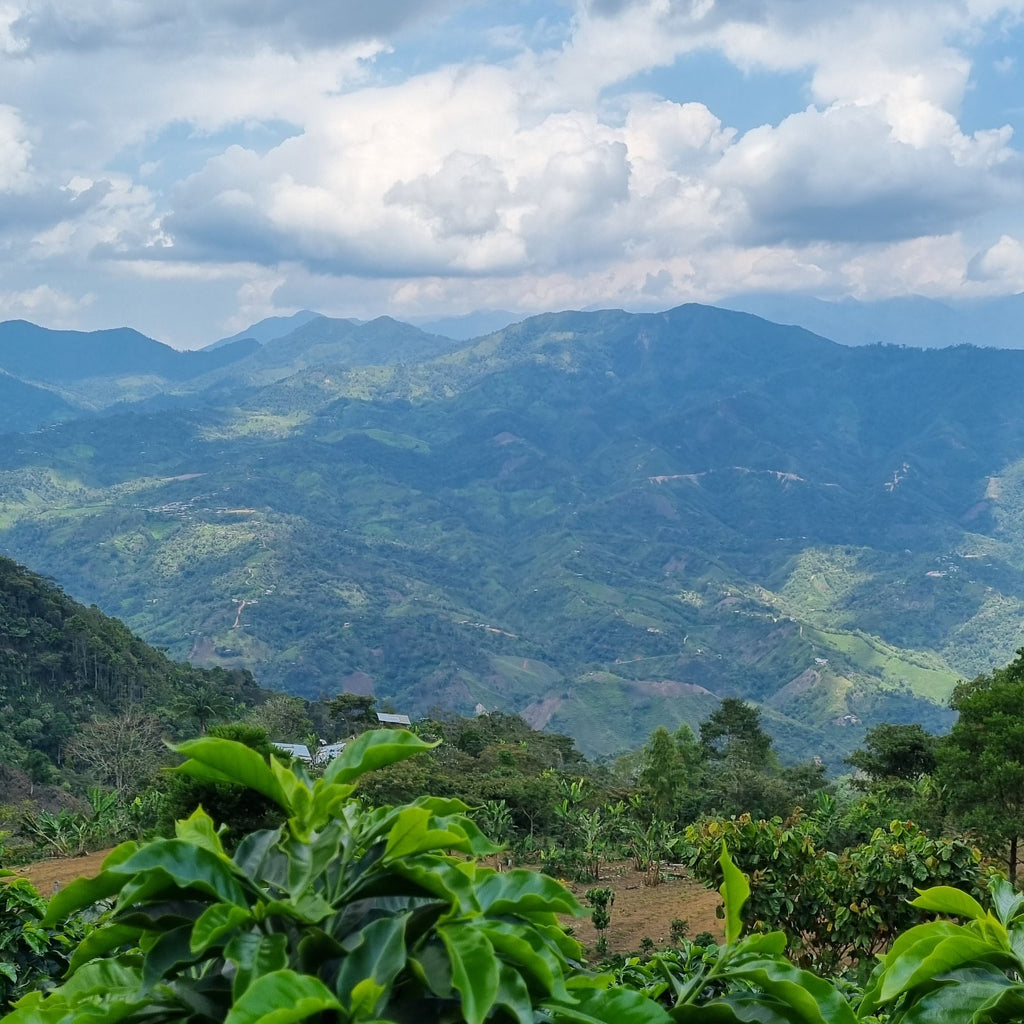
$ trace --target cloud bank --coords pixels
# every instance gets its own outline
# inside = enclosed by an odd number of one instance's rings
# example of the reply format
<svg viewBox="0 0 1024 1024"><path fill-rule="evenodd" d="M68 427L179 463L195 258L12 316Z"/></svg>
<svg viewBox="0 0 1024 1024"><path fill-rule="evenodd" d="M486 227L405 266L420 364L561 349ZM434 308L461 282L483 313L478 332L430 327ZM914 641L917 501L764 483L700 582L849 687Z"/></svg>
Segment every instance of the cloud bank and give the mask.
<svg viewBox="0 0 1024 1024"><path fill-rule="evenodd" d="M904 0L898 9L876 0L822 4L806 0L592 0L573 5L540 0L504 5L435 0L365 4L296 0L125 3L121 0L90 0L74 5L10 0L0 9L0 300L57 326L97 326L128 321L171 342L196 345L262 316L309 306L340 315L431 315L491 307L523 310L602 305L647 308L759 290L800 290L821 296L994 295L1024 290L1024 164L1012 121L1024 0ZM775 90L782 115L764 124L729 123L714 100L716 86L742 98L744 89ZM697 81L690 70L709 56L720 62L721 82Z"/></svg>

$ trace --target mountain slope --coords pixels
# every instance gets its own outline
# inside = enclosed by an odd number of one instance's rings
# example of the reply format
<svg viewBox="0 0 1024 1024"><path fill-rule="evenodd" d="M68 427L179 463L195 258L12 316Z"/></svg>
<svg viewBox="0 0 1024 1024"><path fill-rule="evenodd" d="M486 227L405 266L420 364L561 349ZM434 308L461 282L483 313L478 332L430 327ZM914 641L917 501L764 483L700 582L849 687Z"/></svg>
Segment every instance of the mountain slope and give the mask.
<svg viewBox="0 0 1024 1024"><path fill-rule="evenodd" d="M639 744L656 724L697 723L720 696L740 695L762 702L789 756L816 754L834 763L880 720L948 721L942 703L957 678L1009 660L1024 611L1024 353L971 350L848 349L803 331L708 307L688 306L662 314L562 313L533 318L455 350L392 320L339 327L316 320L221 372L217 390L196 391L190 409L109 417L58 427L0 454L0 545L59 578L74 594L124 616L144 636L202 664L251 667L264 684L314 695L351 688L390 697L400 710L503 708L576 736L589 754Z"/></svg>
<svg viewBox="0 0 1024 1024"><path fill-rule="evenodd" d="M80 414L80 410L49 390L28 384L0 370L0 433L32 431L39 427L67 419Z"/></svg>
<svg viewBox="0 0 1024 1024"><path fill-rule="evenodd" d="M60 763L62 747L81 725L95 715L136 707L152 710L167 706L183 686L202 684L216 687L236 698L251 701L261 694L247 673L210 672L175 663L131 633L121 622L75 602L50 582L5 557L0 557L0 692L4 714L0 715L0 765L26 766L41 755L52 765Z"/></svg>
<svg viewBox="0 0 1024 1024"><path fill-rule="evenodd" d="M210 371L235 360L256 346L243 341L215 351L183 352L149 338L129 328L122 328L89 332L51 330L20 320L0 322L0 367L13 375L32 381L53 384L65 384L86 379L135 375L154 375L170 381L182 380Z"/></svg>

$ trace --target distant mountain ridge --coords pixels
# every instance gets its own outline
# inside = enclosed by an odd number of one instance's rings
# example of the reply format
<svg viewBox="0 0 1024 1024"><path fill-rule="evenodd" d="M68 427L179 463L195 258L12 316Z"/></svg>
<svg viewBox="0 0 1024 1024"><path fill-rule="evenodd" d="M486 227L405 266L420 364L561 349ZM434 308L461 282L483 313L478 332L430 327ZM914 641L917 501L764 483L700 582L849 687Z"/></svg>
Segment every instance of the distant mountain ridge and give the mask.
<svg viewBox="0 0 1024 1024"><path fill-rule="evenodd" d="M166 385L176 404L150 413L141 404L15 439L0 454L0 547L129 622L142 636L200 664L251 667L264 684L313 695L347 688L391 698L400 711L425 712L435 701L463 712L477 707L519 711L533 723L572 733L589 754L635 746L658 724L697 723L722 695L758 700L783 752L838 761L879 720L949 722L943 703L954 682L1011 658L1024 610L1024 352L973 349L850 348L746 314L690 304L658 314L562 312L536 316L465 344L431 335L386 317L360 324L318 317L207 373Z"/></svg>

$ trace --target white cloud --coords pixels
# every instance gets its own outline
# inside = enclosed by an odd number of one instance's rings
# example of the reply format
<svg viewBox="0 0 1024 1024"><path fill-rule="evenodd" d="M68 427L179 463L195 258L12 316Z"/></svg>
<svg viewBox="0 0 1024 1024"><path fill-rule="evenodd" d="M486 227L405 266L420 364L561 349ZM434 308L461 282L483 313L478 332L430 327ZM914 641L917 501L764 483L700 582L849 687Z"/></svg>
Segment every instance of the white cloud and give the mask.
<svg viewBox="0 0 1024 1024"><path fill-rule="evenodd" d="M62 290L43 284L27 290L14 292L0 292L0 304L6 319L22 319L43 320L48 324L58 328L73 328L77 325L79 313L94 301L95 296L88 294L76 297Z"/></svg>
<svg viewBox="0 0 1024 1024"><path fill-rule="evenodd" d="M972 73L972 48L988 31L1015 31L1024 0L905 0L898 7L875 0L659 0L579 2L567 31L552 41L553 26L514 25L515 7L504 6L479 33L495 59L424 56L421 71L402 43L468 6L455 0L390 0L374 5L306 0L171 2L0 0L0 49L8 53L0 96L0 261L0 281L36 271L103 273L111 286L129 279L177 289L216 285L238 316L267 315L302 292L340 301L389 303L411 315L492 304L504 308L712 299L748 288L803 288L824 293L889 294L894 289L1010 288L1019 278L1010 240L1024 236L1024 172L1013 132L999 121L967 133L958 116ZM696 51L715 51L748 72L798 72L807 79L803 108L743 133L728 125L711 103L657 91ZM658 68L663 74L628 94L635 75ZM473 4L476 23L496 6Z"/></svg>

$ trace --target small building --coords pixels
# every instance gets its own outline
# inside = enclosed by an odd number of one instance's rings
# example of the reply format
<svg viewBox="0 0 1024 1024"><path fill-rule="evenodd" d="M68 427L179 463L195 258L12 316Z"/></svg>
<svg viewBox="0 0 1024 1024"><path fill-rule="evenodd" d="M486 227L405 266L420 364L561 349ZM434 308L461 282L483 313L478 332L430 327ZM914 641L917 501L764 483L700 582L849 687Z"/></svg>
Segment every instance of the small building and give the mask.
<svg viewBox="0 0 1024 1024"><path fill-rule="evenodd" d="M377 712L376 715L378 722L383 725L408 727L412 724L408 715Z"/></svg>
<svg viewBox="0 0 1024 1024"><path fill-rule="evenodd" d="M309 765L322 765L330 762L341 753L345 746L343 742L328 744L321 741L320 745L312 754L307 745L277 742L271 742L273 747L298 759Z"/></svg>

